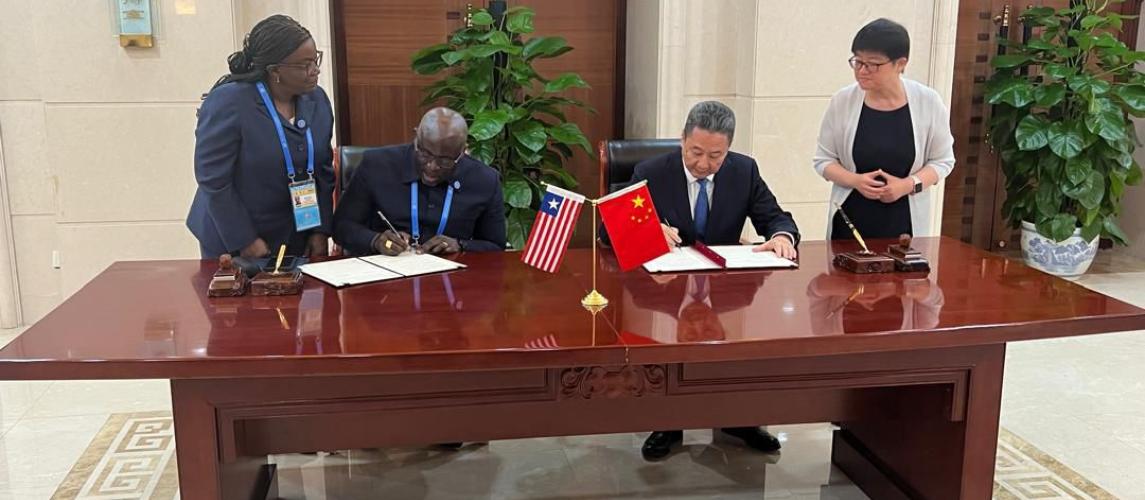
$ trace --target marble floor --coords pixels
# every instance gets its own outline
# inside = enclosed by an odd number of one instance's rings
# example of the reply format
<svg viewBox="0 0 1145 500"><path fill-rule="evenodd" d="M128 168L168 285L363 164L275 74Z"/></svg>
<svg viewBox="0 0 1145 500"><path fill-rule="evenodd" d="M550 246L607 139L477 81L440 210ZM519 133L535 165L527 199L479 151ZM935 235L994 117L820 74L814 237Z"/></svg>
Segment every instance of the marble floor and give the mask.
<svg viewBox="0 0 1145 500"><path fill-rule="evenodd" d="M638 456L642 434L500 441L482 445L469 445L457 452L421 449L402 449L277 457L284 498L676 498L850 499L866 498L828 463L830 426L816 424L771 428L787 442L780 456L760 455L713 437L710 431L688 432L684 449L661 464L647 464ZM1082 491L1072 498L1145 499L1145 363L1139 362L1145 350L1145 331L1013 344L1008 349L1001 424L1019 441L1033 447L1105 491L1090 494ZM170 401L165 380L80 382L0 382L0 499L78 498L70 484L81 464L116 419L142 418L169 422ZM1145 264L1119 261L1116 266L1099 266L1077 282L1145 308ZM125 495L101 498L172 498L173 491L160 494L161 487L144 496ZM995 498L1064 498L1059 496L1022 496L999 490ZM20 331L0 330L0 346L12 340Z"/></svg>

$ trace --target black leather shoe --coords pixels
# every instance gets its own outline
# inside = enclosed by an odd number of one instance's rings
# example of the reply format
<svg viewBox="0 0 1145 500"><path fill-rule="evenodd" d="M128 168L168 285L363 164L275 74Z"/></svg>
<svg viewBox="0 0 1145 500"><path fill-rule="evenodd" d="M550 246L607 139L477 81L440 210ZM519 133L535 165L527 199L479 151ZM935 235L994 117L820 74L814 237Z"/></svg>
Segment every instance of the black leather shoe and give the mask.
<svg viewBox="0 0 1145 500"><path fill-rule="evenodd" d="M670 454L672 445L682 442L683 435L683 431L678 430L676 431L656 431L651 433L642 446L642 455L647 460L658 460L663 458Z"/></svg>
<svg viewBox="0 0 1145 500"><path fill-rule="evenodd" d="M720 430L729 435L743 440L748 447L760 451L769 453L777 451L781 448L781 443L776 437L758 427L739 427L737 428L724 428Z"/></svg>
<svg viewBox="0 0 1145 500"><path fill-rule="evenodd" d="M452 451L456 451L462 447L464 443L462 442L450 442L448 443L438 443L437 445L438 447Z"/></svg>

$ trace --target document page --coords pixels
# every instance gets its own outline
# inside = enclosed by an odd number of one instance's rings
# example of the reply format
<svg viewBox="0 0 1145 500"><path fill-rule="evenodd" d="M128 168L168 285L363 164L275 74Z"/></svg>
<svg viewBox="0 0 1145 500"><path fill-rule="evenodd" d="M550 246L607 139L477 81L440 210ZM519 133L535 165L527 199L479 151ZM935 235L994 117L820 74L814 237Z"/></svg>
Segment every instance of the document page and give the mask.
<svg viewBox="0 0 1145 500"><path fill-rule="evenodd" d="M716 270L720 267L691 247L675 247L670 252L648 262L643 265L644 269L650 273L673 272L681 272L705 270Z"/></svg>
<svg viewBox="0 0 1145 500"><path fill-rule="evenodd" d="M724 246L713 246L709 248L726 259L726 269L778 268L790 268L797 267L796 263L790 260L778 257L774 252L769 251L756 253L752 251L753 245L728 245Z"/></svg>
<svg viewBox="0 0 1145 500"><path fill-rule="evenodd" d="M360 258L359 259L406 277L416 276L460 269L466 267L461 264L429 254L418 254L411 252L407 252L394 256L374 255Z"/></svg>
<svg viewBox="0 0 1145 500"><path fill-rule="evenodd" d="M360 259L355 258L322 262L301 265L300 269L303 273L336 287L341 287L373 282L402 278L403 276Z"/></svg>

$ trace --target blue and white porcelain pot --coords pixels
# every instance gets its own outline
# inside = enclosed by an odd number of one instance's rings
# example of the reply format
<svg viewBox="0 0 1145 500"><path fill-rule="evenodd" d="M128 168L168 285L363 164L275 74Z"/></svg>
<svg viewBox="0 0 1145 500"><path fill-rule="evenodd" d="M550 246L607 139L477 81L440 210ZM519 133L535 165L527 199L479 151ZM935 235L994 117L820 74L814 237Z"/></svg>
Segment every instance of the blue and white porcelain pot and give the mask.
<svg viewBox="0 0 1145 500"><path fill-rule="evenodd" d="M1061 242L1056 242L1039 234L1036 230L1035 225L1030 222L1022 222L1021 247L1025 263L1030 266L1048 273L1063 277L1074 277L1084 274L1092 263L1097 252L1099 238L1095 237L1092 241L1086 242L1080 237L1081 229L1076 229L1071 237Z"/></svg>

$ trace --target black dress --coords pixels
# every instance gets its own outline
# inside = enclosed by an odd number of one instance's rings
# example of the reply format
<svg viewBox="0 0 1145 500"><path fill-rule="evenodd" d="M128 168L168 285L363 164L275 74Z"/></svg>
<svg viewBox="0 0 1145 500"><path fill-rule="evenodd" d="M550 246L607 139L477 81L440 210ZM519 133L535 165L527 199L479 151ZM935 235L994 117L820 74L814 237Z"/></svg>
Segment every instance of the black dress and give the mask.
<svg viewBox="0 0 1145 500"><path fill-rule="evenodd" d="M858 174L863 174L881 169L885 172L900 178L908 177L915 158L914 135L909 105L890 111L878 111L864 104L859 120L852 152ZM908 195L890 204L865 198L858 190L853 190L842 206L864 239L895 238L904 233L913 235ZM834 216L831 239L854 239L853 235L840 214Z"/></svg>

